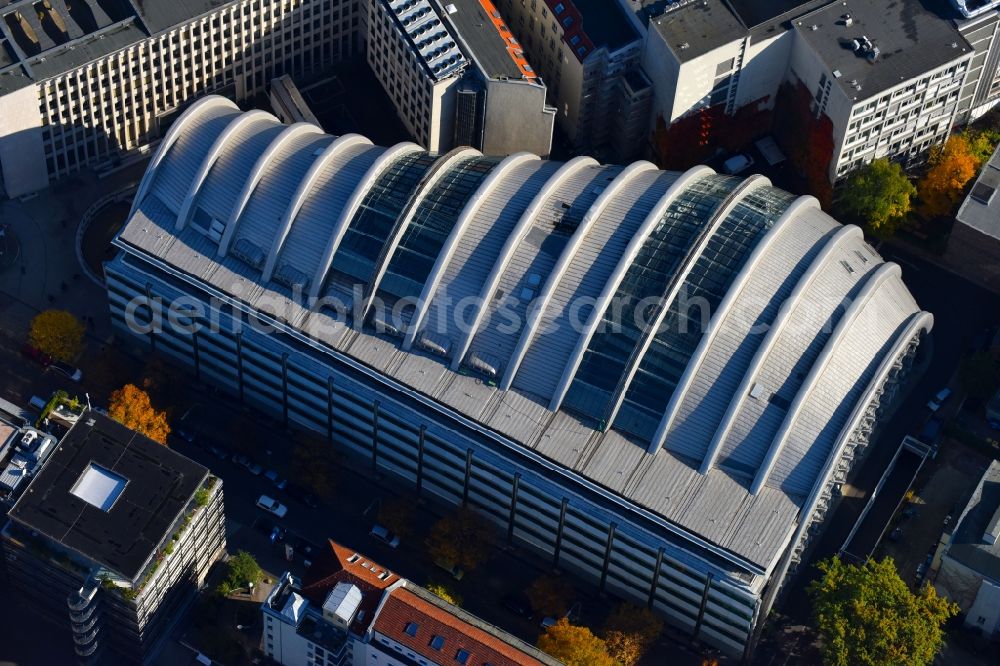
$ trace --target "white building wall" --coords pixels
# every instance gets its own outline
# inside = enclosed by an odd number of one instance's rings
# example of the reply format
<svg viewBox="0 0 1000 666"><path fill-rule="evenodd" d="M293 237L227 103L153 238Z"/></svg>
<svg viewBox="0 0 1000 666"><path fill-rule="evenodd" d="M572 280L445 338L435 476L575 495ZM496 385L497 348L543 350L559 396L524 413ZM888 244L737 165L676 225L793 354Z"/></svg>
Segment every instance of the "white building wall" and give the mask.
<svg viewBox="0 0 1000 666"><path fill-rule="evenodd" d="M771 98L761 108L773 108L778 89L786 78L794 40L794 34L784 31L773 37L750 44L746 50L743 67L740 73L735 109L765 97Z"/></svg>
<svg viewBox="0 0 1000 666"><path fill-rule="evenodd" d="M358 52L360 45L358 0L277 0L263 4L257 0L243 0L225 4L214 11L31 87L0 97L0 156L5 174L15 168L25 171L18 191L34 191L81 168L111 165L130 153L143 150L160 136L161 127L193 99L206 93L221 92L239 101L264 92L271 79L286 73L299 78ZM6 112L7 108L36 107L42 123L41 139L24 142L18 137L22 124L35 122L33 111L19 111L16 117ZM8 166L4 154L17 154L15 166ZM42 167L48 172L44 184L40 176Z"/></svg>
<svg viewBox="0 0 1000 666"><path fill-rule="evenodd" d="M16 197L47 187L48 179L44 160L38 158L43 154L42 121L38 103L38 87L32 85L0 97L0 180L8 197Z"/></svg>

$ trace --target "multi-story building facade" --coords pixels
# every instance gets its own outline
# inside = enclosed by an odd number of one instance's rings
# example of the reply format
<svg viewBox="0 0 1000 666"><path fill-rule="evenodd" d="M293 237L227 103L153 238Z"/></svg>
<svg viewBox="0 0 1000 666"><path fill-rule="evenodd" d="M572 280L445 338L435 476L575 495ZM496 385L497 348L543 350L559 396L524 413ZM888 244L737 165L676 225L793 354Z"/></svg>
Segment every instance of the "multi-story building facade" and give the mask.
<svg viewBox="0 0 1000 666"><path fill-rule="evenodd" d="M230 0L222 3L206 0L182 3L160 0L142 2L89 0L40 4L22 0L0 6L0 184L10 198L45 188L50 181L84 168L109 168L155 141L188 102L200 95L213 91L241 101L265 92L270 80L286 73L299 78L362 51L361 0Z"/></svg>
<svg viewBox="0 0 1000 666"><path fill-rule="evenodd" d="M439 156L406 144L384 150L356 136L334 139L317 130L243 113L226 100L210 96L177 120L150 163L106 271L112 320L124 344L154 349L194 369L198 376L290 424L325 434L338 450L441 505L473 504L500 527L509 542L530 549L595 588L652 607L680 630L736 656L750 645L781 583L800 560L904 376L931 316L920 311L902 284L898 266L882 261L855 227L840 227L809 197L797 199L756 176L741 180L698 167L683 174L658 171L650 163L605 167L584 156L563 164L520 154L495 159L470 148ZM252 123L252 136L230 139Z"/></svg>
<svg viewBox="0 0 1000 666"><path fill-rule="evenodd" d="M991 0L969 3L964 0L952 0L953 21L958 30L974 49L974 53L965 85L962 91L956 121L963 125L975 120L1000 102L1000 8L1000 0Z"/></svg>
<svg viewBox="0 0 1000 666"><path fill-rule="evenodd" d="M649 21L642 63L655 89L654 126L668 127L690 116L710 112L729 117L746 109L773 110L782 85L803 86L812 100L806 112L831 122L821 142L833 144L828 154L808 158L829 160L827 170L830 183L877 156L908 160L946 139L953 125L980 114L997 100L993 84L1000 52L993 45L997 10L965 20L943 1L936 10L914 0L891 3L830 3L814 0L797 3L755 3L748 0L707 0L669 4L633 3L635 9ZM789 118L771 117L758 133L789 126Z"/></svg>
<svg viewBox="0 0 1000 666"><path fill-rule="evenodd" d="M391 572L363 555L330 541L319 559L310 567L309 576L304 582L287 573L280 578L262 605L263 623L263 646L266 656L284 666L413 666L442 666L484 664L515 666L558 666L559 662L532 646L470 614Z"/></svg>
<svg viewBox="0 0 1000 666"><path fill-rule="evenodd" d="M395 106L398 116L417 141L433 152L445 152L456 146L471 146L491 154L509 154L523 150L545 156L550 152L556 110L546 103L546 87L490 0L452 0L444 6L436 0L371 0L368 27L367 61Z"/></svg>
<svg viewBox="0 0 1000 666"><path fill-rule="evenodd" d="M83 661L96 662L109 648L129 662L143 663L153 658L167 633L203 583L209 568L225 551L225 539L222 482L198 464L96 412L87 411L60 442L48 462L8 514L10 519L0 534L9 578L35 609L72 634L75 650Z"/></svg>
<svg viewBox="0 0 1000 666"><path fill-rule="evenodd" d="M617 3L603 0L499 0L497 5L549 87L549 100L558 109L558 123L566 134L575 152L623 163L635 158L644 148L652 91L639 66L642 42L639 23Z"/></svg>

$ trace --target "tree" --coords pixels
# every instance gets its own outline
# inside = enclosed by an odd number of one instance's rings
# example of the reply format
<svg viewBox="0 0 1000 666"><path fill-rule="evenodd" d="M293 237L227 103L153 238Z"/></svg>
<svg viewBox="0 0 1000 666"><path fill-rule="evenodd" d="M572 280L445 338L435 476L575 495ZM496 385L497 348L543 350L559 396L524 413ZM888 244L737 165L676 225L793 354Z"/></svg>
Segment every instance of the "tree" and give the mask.
<svg viewBox="0 0 1000 666"><path fill-rule="evenodd" d="M496 537L494 527L485 517L468 507L462 507L452 515L441 519L432 527L426 543L430 555L436 560L444 561L470 571L489 558Z"/></svg>
<svg viewBox="0 0 1000 666"><path fill-rule="evenodd" d="M980 400L987 400L992 396L1000 379L1000 364L991 352L980 352L963 358L958 369L958 378L963 387L971 397Z"/></svg>
<svg viewBox="0 0 1000 666"><path fill-rule="evenodd" d="M849 565L834 557L817 564L822 576L810 584L808 589L813 605L813 611L822 640L824 663L837 666L904 664L917 666L931 663L943 644L942 624L958 612L958 606L938 596L933 587L926 585L917 593L912 593L899 576L891 557L881 561L869 560L861 565Z"/></svg>
<svg viewBox="0 0 1000 666"><path fill-rule="evenodd" d="M258 585L264 579L263 571L253 556L246 551L241 550L227 560L227 576L220 584L218 588L219 593L225 596L236 590Z"/></svg>
<svg viewBox="0 0 1000 666"><path fill-rule="evenodd" d="M296 442L293 455L291 476L322 499L329 501L333 499L336 486L337 464L332 446L325 442L306 435Z"/></svg>
<svg viewBox="0 0 1000 666"><path fill-rule="evenodd" d="M633 666L659 637L663 630L663 621L650 610L622 602L606 620L603 633L609 654L617 661L625 666Z"/></svg>
<svg viewBox="0 0 1000 666"><path fill-rule="evenodd" d="M891 236L905 219L911 208L911 198L916 194L916 190L898 163L881 158L861 167L850 174L838 198L837 206L843 212L868 228L873 235L884 238Z"/></svg>
<svg viewBox="0 0 1000 666"><path fill-rule="evenodd" d="M164 445L171 430L168 424L165 411L158 411L153 408L148 394L133 384L127 384L123 387L113 392L110 397L108 412L109 416L127 427L137 431Z"/></svg>
<svg viewBox="0 0 1000 666"><path fill-rule="evenodd" d="M980 167L988 161L996 147L1000 141L1000 130L989 128L980 130L967 130L963 133L969 144L971 153L976 160L978 167Z"/></svg>
<svg viewBox="0 0 1000 666"><path fill-rule="evenodd" d="M415 500L407 496L399 496L381 504L378 513L378 522L396 534L402 539L412 536L414 531L414 518Z"/></svg>
<svg viewBox="0 0 1000 666"><path fill-rule="evenodd" d="M30 344L50 356L61 361L70 362L80 353L85 330L83 324L71 313L61 310L46 310L35 316L32 320L29 335Z"/></svg>
<svg viewBox="0 0 1000 666"><path fill-rule="evenodd" d="M457 606L461 606L462 602L462 596L454 587L446 583L438 582L429 582L426 587L428 591L450 604Z"/></svg>
<svg viewBox="0 0 1000 666"><path fill-rule="evenodd" d="M574 595L574 588L563 579L550 575L543 575L535 580L526 590L526 594L534 611L557 618L566 614Z"/></svg>
<svg viewBox="0 0 1000 666"><path fill-rule="evenodd" d="M920 180L917 189L924 214L933 217L948 215L957 207L963 196L965 187L970 180L975 177L979 164L977 157L973 154L969 141L961 135L953 135L947 141L944 147L932 149L929 161L931 166Z"/></svg>
<svg viewBox="0 0 1000 666"><path fill-rule="evenodd" d="M608 652L604 641L597 637L586 627L571 625L564 617L539 636L538 647L550 655L561 661L568 666L617 666L615 661Z"/></svg>

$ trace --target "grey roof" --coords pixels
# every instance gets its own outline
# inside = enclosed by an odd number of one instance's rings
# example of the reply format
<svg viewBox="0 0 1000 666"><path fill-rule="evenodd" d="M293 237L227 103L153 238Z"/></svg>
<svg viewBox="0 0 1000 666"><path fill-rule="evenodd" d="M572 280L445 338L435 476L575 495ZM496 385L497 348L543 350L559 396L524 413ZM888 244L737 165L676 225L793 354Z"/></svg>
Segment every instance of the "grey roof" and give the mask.
<svg viewBox="0 0 1000 666"><path fill-rule="evenodd" d="M742 182L702 167L677 175L640 162L626 168L600 166L588 157L561 164L522 154L485 162L474 151L435 157L406 144L385 151L357 142L352 158L307 165L337 152L311 131L284 141L280 161L258 159L283 131L278 121L258 113L251 123L230 101L207 96L176 121L149 165L117 244L129 253L155 260L201 289L223 292L251 307L281 312L291 335L309 335L346 363L367 365L385 385L408 387L456 417L485 425L493 437L538 453L572 475L593 482L745 563L767 569L781 553L867 405L907 342L931 325L902 284L898 265L883 262L855 227L840 227L809 196L796 199L757 176ZM387 303L420 295L388 334L377 334L360 298L354 300L354 321L336 321L334 313L293 301L289 282L261 273L281 244L269 239L288 232L280 261L304 277L306 294L370 292ZM598 316L609 317L622 294L644 297L639 324L601 327ZM405 247L416 286L402 279L374 281ZM685 298L703 299L713 315L704 323L676 319ZM214 202L210 218L177 223L185 201ZM225 247L230 226L254 230L253 248ZM260 164L264 173L250 181L246 205L222 169L244 179ZM328 263L315 251L289 251L309 237L328 248ZM608 422L599 424L588 403L606 410ZM646 414L647 429L635 428L635 414ZM231 139L217 141L236 122ZM268 136L259 141L242 130Z"/></svg>
<svg viewBox="0 0 1000 666"><path fill-rule="evenodd" d="M956 216L958 222L995 239L1000 239L1000 197L997 197L997 190L1000 186L1000 146L994 152L987 164L983 167L975 183L962 204Z"/></svg>
<svg viewBox="0 0 1000 666"><path fill-rule="evenodd" d="M963 564L984 576L1000 583L1000 539L991 545L983 541L984 533L1000 509L1000 461L994 460L984 473L963 512L949 544L947 556Z"/></svg>
<svg viewBox="0 0 1000 666"><path fill-rule="evenodd" d="M452 25L461 41L487 77L516 79L527 78L514 59L515 56L523 61L525 57L523 50L495 8L490 16L479 0L440 0L440 4L446 7L445 16Z"/></svg>
<svg viewBox="0 0 1000 666"><path fill-rule="evenodd" d="M0 1L0 95L64 73L183 23L230 2L226 0L86 0L68 3L64 0L51 0L51 18L46 24L64 25L65 31L46 30L39 21L33 0ZM8 15L21 16L23 22L5 19Z"/></svg>
<svg viewBox="0 0 1000 666"><path fill-rule="evenodd" d="M841 75L834 80L850 99L866 99L946 64L971 55L974 50L951 21L942 19L933 9L925 7L921 0L897 0L893 2L872 2L865 0L847 0L832 3L796 19L794 24L801 37L816 53L830 71L838 71ZM866 36L881 51L874 63L852 50L851 41ZM846 26L843 17L846 13L852 16L852 26ZM853 83L861 86L860 91Z"/></svg>

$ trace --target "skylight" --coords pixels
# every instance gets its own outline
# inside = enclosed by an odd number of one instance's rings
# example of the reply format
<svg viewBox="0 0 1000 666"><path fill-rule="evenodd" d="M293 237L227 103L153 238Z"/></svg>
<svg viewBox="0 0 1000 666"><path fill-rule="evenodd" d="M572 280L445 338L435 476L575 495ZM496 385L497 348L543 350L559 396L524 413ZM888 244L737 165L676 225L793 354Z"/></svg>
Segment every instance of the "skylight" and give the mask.
<svg viewBox="0 0 1000 666"><path fill-rule="evenodd" d="M456 654L455 660L464 666L467 663L470 656L470 653L464 649L459 649Z"/></svg>
<svg viewBox="0 0 1000 666"><path fill-rule="evenodd" d="M445 640L442 636L438 635L434 635L430 642L430 646L435 650L439 650L443 647Z"/></svg>
<svg viewBox="0 0 1000 666"><path fill-rule="evenodd" d="M416 623L412 622L408 622L404 628L404 632L411 637L415 637L417 633L418 627Z"/></svg>
<svg viewBox="0 0 1000 666"><path fill-rule="evenodd" d="M101 466L90 463L80 476L70 491L73 495L93 506L105 512L109 511L115 503L127 484L127 479Z"/></svg>

